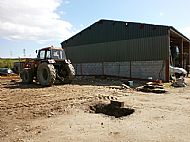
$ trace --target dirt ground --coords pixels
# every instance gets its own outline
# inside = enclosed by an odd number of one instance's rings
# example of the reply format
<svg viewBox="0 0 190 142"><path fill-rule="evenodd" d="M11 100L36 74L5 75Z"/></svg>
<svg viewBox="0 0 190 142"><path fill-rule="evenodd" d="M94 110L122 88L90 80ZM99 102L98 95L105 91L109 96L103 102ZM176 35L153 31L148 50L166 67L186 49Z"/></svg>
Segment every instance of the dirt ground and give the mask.
<svg viewBox="0 0 190 142"><path fill-rule="evenodd" d="M166 83L166 87L167 92L163 94L147 93L140 92L130 89L119 89L123 81L119 80L86 78L79 79L79 78L69 85L60 85L58 84L51 87L42 87L37 84L25 85L20 82L20 80L0 80L0 142L76 142L90 142L88 141L97 142L190 142L190 86L183 88L175 88L169 87ZM109 103L112 100L124 101L126 108L135 109L133 114L117 118L100 113L95 113L92 107L100 103ZM186 83L190 84L190 79L188 78Z"/></svg>

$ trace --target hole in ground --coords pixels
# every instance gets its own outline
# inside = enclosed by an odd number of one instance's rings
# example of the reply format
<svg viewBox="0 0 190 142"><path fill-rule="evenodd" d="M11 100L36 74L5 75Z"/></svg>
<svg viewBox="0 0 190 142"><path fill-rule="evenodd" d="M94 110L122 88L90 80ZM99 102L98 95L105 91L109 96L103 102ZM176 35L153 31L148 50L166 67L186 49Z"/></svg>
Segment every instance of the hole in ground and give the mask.
<svg viewBox="0 0 190 142"><path fill-rule="evenodd" d="M90 110L95 113L100 113L110 116L115 116L113 117L118 118L130 115L134 113L135 111L134 109L130 108L125 108L114 106L110 104L97 104L93 106L90 106Z"/></svg>

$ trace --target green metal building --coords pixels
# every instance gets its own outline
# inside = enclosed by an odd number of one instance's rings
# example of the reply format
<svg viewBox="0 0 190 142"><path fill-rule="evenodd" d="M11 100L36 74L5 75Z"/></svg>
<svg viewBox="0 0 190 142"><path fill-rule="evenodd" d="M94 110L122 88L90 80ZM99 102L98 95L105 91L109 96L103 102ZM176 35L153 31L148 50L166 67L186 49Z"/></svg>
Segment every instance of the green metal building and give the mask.
<svg viewBox="0 0 190 142"><path fill-rule="evenodd" d="M100 20L75 35L67 40L66 40L61 43L62 47L65 51L67 56L73 63L75 67L77 75L103 75L123 77L129 78L144 79L152 78L155 80L160 79L165 81L169 81L170 72L169 71L169 65L173 63L170 52L171 47L178 47L179 51L179 58L175 64L184 68L190 63L190 40L171 26L156 25L141 23L128 22L108 20Z"/></svg>

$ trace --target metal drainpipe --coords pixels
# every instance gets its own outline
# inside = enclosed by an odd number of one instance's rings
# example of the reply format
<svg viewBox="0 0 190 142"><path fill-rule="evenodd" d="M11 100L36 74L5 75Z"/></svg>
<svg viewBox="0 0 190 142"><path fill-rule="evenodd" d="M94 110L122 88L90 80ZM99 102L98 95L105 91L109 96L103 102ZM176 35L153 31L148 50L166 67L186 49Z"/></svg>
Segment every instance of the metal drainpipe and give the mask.
<svg viewBox="0 0 190 142"><path fill-rule="evenodd" d="M80 64L81 68L80 67L81 70L81 77L83 74L82 63Z"/></svg>
<svg viewBox="0 0 190 142"><path fill-rule="evenodd" d="M131 72L131 59L130 62L130 81L132 77Z"/></svg>
<svg viewBox="0 0 190 142"><path fill-rule="evenodd" d="M104 62L102 62L102 74L104 77Z"/></svg>

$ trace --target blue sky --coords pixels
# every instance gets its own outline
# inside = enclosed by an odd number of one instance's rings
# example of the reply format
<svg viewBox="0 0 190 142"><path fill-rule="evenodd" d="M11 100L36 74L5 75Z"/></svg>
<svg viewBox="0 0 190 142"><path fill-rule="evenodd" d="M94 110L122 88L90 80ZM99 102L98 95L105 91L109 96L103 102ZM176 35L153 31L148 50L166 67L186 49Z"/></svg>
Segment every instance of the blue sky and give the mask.
<svg viewBox="0 0 190 142"><path fill-rule="evenodd" d="M157 1L149 0L145 0L141 1L137 0L1 0L0 3L0 57L13 57L11 58L20 57L24 57L24 49L25 51L25 57L36 57L35 50L52 45L59 47L61 42L75 34L88 26L101 19L122 20L120 21L136 22L149 23L154 24L169 25L173 26L190 39L190 19L188 14L190 2L189 0L161 0Z"/></svg>

